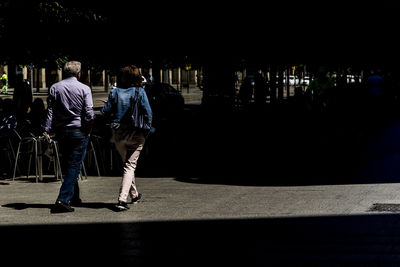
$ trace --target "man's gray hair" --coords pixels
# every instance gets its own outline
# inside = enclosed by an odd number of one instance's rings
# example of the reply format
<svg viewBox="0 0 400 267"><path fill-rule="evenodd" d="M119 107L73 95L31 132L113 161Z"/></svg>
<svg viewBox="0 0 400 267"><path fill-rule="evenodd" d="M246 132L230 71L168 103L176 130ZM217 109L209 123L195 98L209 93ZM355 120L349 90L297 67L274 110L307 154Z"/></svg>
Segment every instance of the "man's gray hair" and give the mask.
<svg viewBox="0 0 400 267"><path fill-rule="evenodd" d="M78 74L81 70L81 63L77 61L70 61L65 64L64 69L65 75L69 77L77 77Z"/></svg>

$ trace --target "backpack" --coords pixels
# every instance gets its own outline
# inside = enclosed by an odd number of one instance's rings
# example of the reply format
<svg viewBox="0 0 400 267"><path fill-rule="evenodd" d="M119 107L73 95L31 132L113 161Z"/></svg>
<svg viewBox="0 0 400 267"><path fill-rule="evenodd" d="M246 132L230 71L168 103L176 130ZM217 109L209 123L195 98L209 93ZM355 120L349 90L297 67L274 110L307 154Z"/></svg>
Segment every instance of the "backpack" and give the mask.
<svg viewBox="0 0 400 267"><path fill-rule="evenodd" d="M141 104L142 97L139 93L139 88L135 88L135 97L131 97L130 100L130 106L124 115L121 119L120 122L124 124L129 128L133 130L151 131L151 124L148 115L145 110L143 106Z"/></svg>

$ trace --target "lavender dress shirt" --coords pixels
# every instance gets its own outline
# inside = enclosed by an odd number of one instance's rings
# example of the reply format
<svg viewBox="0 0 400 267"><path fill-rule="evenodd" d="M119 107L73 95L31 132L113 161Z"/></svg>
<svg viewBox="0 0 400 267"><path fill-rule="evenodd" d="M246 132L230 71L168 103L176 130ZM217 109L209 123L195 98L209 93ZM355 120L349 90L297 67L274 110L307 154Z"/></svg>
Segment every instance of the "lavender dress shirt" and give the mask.
<svg viewBox="0 0 400 267"><path fill-rule="evenodd" d="M46 132L57 131L57 130L65 127L78 128L84 127L86 123L94 120L95 116L93 109L92 93L89 87L78 81L76 77L69 77L51 86L49 93L47 115L43 127Z"/></svg>

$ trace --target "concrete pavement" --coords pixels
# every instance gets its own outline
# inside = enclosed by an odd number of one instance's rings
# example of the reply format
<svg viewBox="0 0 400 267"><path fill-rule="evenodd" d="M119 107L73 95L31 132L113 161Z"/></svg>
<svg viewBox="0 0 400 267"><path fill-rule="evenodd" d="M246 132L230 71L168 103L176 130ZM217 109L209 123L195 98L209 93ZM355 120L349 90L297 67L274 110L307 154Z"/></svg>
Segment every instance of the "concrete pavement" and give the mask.
<svg viewBox="0 0 400 267"><path fill-rule="evenodd" d="M185 220L205 220L247 218L260 218L312 216L345 216L375 214L368 211L374 203L400 203L400 184L360 184L338 185L294 186L249 186L214 184L204 184L195 178L184 181L180 181L171 177L155 178L137 178L138 188L142 191L144 197L142 202L132 206L128 212L115 214L111 206L116 202L121 178L117 177L99 177L93 176L86 180L80 181L82 193L82 198L85 203L83 207L77 207L75 213L59 215L50 214L50 208L56 199L61 182L48 178L44 179L51 182L34 183L33 177L29 182L25 179L12 181L2 180L0 186L0 210L1 216L0 225L50 224L57 223L101 223Z"/></svg>
<svg viewBox="0 0 400 267"><path fill-rule="evenodd" d="M80 180L80 186L84 203L83 207L77 207L75 213L65 214L50 214L50 208L56 199L61 182L50 178L45 178L45 182L35 183L33 179L2 180L0 184L0 225L29 225L63 223L107 223L157 221L204 220L250 218L270 218L324 216L373 215L377 213L369 211L374 203L400 203L400 184L395 183L387 184L358 184L336 185L294 186L259 186L231 185L203 183L195 177L182 181L171 177L151 178L137 177L137 184L144 197L140 203L132 205L132 209L124 213L116 213L112 210L112 206L116 201L119 189L120 177L102 177L92 176L85 180Z"/></svg>
<svg viewBox="0 0 400 267"><path fill-rule="evenodd" d="M153 266L157 264L192 266L224 264L254 266L308 266L369 265L396 264L400 263L400 230L398 213L373 212L369 210L374 203L400 203L399 184L365 184L294 186L250 186L207 183L195 177L184 180L168 177L137 177L138 189L143 193L143 201L133 205L129 211L117 213L112 208L118 194L120 177L91 177L80 182L84 204L72 213L62 214L50 214L50 208L56 197L61 183L48 178L41 183L19 179L15 181L5 180L0 181L0 210L1 260L12 260L16 264L36 263L50 266L62 258L64 263L82 265L103 263L105 267L117 264L136 264L140 266ZM73 252L65 252L73 247ZM63 258L66 254L72 256Z"/></svg>

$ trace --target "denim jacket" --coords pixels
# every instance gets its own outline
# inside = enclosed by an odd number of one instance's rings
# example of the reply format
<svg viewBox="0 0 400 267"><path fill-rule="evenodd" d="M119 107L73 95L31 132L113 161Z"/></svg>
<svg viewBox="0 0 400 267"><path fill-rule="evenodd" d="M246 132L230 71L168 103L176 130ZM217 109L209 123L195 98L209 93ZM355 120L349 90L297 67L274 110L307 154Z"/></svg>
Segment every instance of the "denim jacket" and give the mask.
<svg viewBox="0 0 400 267"><path fill-rule="evenodd" d="M101 113L106 116L110 116L113 118L112 123L119 125L121 119L125 113L126 113L130 106L130 99L133 98L136 100L135 96L135 92L137 87L133 87L125 89L119 88L114 88L110 93L107 101L101 110ZM145 91L142 87L138 87L139 89L139 97L141 96L141 104L144 109L149 120L150 126L152 122L152 112L147 95Z"/></svg>

